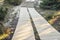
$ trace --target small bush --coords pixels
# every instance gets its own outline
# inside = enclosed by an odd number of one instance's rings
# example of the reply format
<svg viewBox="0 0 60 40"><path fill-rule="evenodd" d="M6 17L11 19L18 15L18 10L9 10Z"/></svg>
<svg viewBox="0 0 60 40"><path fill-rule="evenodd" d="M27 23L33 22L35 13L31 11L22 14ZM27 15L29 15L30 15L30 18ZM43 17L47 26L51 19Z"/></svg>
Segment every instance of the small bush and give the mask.
<svg viewBox="0 0 60 40"><path fill-rule="evenodd" d="M21 4L22 0L5 0L6 2L12 5L16 6Z"/></svg>
<svg viewBox="0 0 60 40"><path fill-rule="evenodd" d="M4 30L4 27L2 23L0 23L0 35L2 35Z"/></svg>
<svg viewBox="0 0 60 40"><path fill-rule="evenodd" d="M46 20L48 21L53 18L54 15L52 14L49 15L49 14L45 16Z"/></svg>
<svg viewBox="0 0 60 40"><path fill-rule="evenodd" d="M44 9L49 9L56 10L60 10L60 2L57 1L59 0L41 0L42 2L41 4L40 2L40 7Z"/></svg>
<svg viewBox="0 0 60 40"><path fill-rule="evenodd" d="M7 13L8 9L4 7L0 7L0 21L3 21Z"/></svg>

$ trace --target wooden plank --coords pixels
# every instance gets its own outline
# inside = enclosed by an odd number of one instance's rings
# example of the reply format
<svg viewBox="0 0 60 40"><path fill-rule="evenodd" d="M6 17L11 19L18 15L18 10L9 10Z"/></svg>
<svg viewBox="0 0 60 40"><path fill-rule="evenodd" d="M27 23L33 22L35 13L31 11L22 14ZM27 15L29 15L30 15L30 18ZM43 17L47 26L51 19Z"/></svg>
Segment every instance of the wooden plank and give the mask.
<svg viewBox="0 0 60 40"><path fill-rule="evenodd" d="M14 35L12 39L13 40L35 40L34 36L33 29L31 25L30 19L29 15L27 11L27 8L23 7L21 7L20 10L20 14L19 19L16 30L15 31Z"/></svg>
<svg viewBox="0 0 60 40"><path fill-rule="evenodd" d="M51 26L40 14L33 8L28 8L28 9L30 13L30 15L31 15L35 25L38 32L41 39L42 40L60 40L60 33Z"/></svg>

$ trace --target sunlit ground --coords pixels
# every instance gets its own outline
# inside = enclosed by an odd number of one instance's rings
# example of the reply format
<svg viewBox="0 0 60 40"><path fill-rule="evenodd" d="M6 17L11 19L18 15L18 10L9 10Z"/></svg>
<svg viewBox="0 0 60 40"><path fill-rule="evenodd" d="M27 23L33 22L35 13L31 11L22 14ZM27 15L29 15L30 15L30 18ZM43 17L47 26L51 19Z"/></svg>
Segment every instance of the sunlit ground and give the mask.
<svg viewBox="0 0 60 40"><path fill-rule="evenodd" d="M0 40L1 40L9 36L8 34L2 34L4 35L0 35Z"/></svg>
<svg viewBox="0 0 60 40"><path fill-rule="evenodd" d="M0 2L3 2L5 0L0 0Z"/></svg>
<svg viewBox="0 0 60 40"><path fill-rule="evenodd" d="M9 36L12 32L10 28L8 28L4 33L0 35L0 40L2 40L8 37L9 37Z"/></svg>

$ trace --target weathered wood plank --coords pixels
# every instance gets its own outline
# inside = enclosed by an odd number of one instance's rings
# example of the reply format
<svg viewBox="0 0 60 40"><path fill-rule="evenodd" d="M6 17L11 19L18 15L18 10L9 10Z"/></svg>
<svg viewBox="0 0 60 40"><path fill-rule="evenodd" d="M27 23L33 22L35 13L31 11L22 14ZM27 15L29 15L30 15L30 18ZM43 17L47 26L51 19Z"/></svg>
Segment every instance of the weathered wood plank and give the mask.
<svg viewBox="0 0 60 40"><path fill-rule="evenodd" d="M33 29L31 25L30 19L29 15L27 11L27 8L23 7L21 7L20 10L20 14L19 19L16 30L15 31L14 35L12 39L13 40L35 40L34 36Z"/></svg>
<svg viewBox="0 0 60 40"><path fill-rule="evenodd" d="M38 12L35 12L37 11L33 8L28 8L33 20L38 32L41 39L42 40L60 40L60 33L51 26L41 15L40 16Z"/></svg>

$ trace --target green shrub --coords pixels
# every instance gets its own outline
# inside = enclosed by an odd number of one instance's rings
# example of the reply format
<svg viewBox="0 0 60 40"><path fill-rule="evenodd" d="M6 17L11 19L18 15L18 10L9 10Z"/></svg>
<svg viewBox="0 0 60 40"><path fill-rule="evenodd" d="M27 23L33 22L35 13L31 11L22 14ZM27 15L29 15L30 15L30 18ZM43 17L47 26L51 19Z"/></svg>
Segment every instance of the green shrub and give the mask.
<svg viewBox="0 0 60 40"><path fill-rule="evenodd" d="M56 0L40 0L44 2L40 3L40 7L44 9L49 9L56 10L60 9L60 2L59 2Z"/></svg>
<svg viewBox="0 0 60 40"><path fill-rule="evenodd" d="M0 10L0 21L3 21L7 13L8 9L4 7L1 7Z"/></svg>
<svg viewBox="0 0 60 40"><path fill-rule="evenodd" d="M12 5L16 6L21 4L22 0L5 0L6 2Z"/></svg>
<svg viewBox="0 0 60 40"><path fill-rule="evenodd" d="M53 18L54 14L44 14L44 18L48 21Z"/></svg>
<svg viewBox="0 0 60 40"><path fill-rule="evenodd" d="M0 35L3 34L4 30L4 27L2 23L0 23Z"/></svg>

